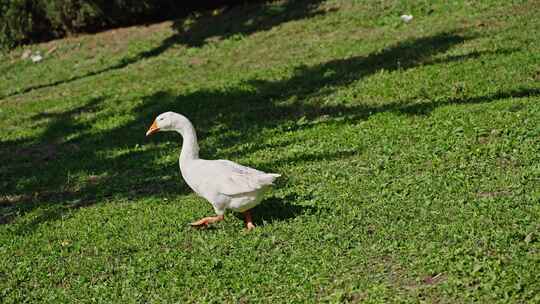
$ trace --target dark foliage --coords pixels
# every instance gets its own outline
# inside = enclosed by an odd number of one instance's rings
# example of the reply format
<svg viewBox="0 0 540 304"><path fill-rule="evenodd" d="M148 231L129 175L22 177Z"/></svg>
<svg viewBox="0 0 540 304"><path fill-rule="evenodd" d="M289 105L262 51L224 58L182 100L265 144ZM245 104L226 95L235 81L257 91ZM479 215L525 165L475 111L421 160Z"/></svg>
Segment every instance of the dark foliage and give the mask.
<svg viewBox="0 0 540 304"><path fill-rule="evenodd" d="M195 1L151 0L116 0L110 1L98 0L0 0L0 44L2 49L10 48L18 44L41 41L54 38L62 37L69 34L85 32L94 32L108 28L153 22L171 18L185 16L194 11L226 6L233 6L249 2L258 2L245 0L203 0Z"/></svg>

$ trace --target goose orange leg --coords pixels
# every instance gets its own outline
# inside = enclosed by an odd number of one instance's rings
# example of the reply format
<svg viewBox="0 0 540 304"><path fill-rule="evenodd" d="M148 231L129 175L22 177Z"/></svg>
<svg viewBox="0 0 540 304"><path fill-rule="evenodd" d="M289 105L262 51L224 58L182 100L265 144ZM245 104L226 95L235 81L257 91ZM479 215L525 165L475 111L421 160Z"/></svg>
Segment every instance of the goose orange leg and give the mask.
<svg viewBox="0 0 540 304"><path fill-rule="evenodd" d="M221 221L224 219L224 215L217 215L219 216L209 217L205 217L197 221L191 223L191 226L196 227L206 227L210 224L220 221Z"/></svg>
<svg viewBox="0 0 540 304"><path fill-rule="evenodd" d="M252 211L248 210L244 212L243 213L246 226L246 228L248 231L254 229L255 227L255 226L252 221L252 217L251 212Z"/></svg>

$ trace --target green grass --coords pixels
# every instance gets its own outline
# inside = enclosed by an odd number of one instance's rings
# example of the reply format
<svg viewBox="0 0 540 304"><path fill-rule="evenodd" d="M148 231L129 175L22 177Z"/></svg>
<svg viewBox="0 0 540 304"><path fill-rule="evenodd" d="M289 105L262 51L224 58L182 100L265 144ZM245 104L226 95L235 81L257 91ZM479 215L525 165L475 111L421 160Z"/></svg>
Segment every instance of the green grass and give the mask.
<svg viewBox="0 0 540 304"><path fill-rule="evenodd" d="M5 303L42 302L50 303L295 302L315 302L540 303L540 43L540 1L360 1L332 0L239 7L213 16L199 15L185 20L123 29L29 46L35 50L57 49L38 64L19 59L22 48L0 57L0 299ZM170 109L187 115L197 127L203 158L226 159L284 175L254 214L258 229L246 234L241 218L232 214L209 230L193 230L187 224L214 211L208 203L194 195L181 179L177 161L181 138L175 134L143 135L155 116ZM406 25L398 17L410 12L415 19Z"/></svg>

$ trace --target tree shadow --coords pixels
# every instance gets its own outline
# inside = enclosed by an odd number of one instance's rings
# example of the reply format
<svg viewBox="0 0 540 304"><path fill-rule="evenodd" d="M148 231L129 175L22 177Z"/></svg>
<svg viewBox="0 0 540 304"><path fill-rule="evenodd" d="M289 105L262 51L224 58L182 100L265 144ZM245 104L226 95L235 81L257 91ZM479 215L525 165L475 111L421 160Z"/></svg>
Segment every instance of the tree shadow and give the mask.
<svg viewBox="0 0 540 304"><path fill-rule="evenodd" d="M444 32L435 35L403 41L366 56L354 56L347 58L334 60L311 66L298 66L290 78L274 81L251 79L232 88L200 90L196 92L183 95L176 95L163 91L147 96L138 111L149 113L153 116L166 111L176 111L184 114L195 122L202 139L214 125L221 125L223 129L239 131L225 137L220 137L217 146L226 146L231 143L255 142L257 134L265 128L279 128L284 131L313 126L313 123L297 123L298 119L304 118L308 122L324 116L330 124L333 117L343 117L342 124L352 120L365 119L374 113L385 111L398 111L402 112L423 111L450 103L482 102L482 97L470 101L456 100L446 100L430 101L421 105L412 106L410 101L397 101L393 103L379 106L370 106L360 102L353 105L338 104L334 105L313 102L309 103L302 102L307 99L320 100L339 89L381 71L402 71L419 66L450 63L469 59L467 55L441 57L436 55L443 54L453 47L475 37L454 32ZM482 55L507 54L516 51L503 49L483 52L472 52L469 58L477 58Z"/></svg>
<svg viewBox="0 0 540 304"><path fill-rule="evenodd" d="M453 104L485 103L505 98L516 97L539 96L539 89L526 88L480 96L421 102L400 101L378 106L365 105L360 102L349 105L329 105L303 101L315 96L323 97L381 70L403 70L422 65L447 63L456 60L466 60L468 56L450 57L439 57L452 47L474 38L454 32L446 32L430 36L406 40L372 54L339 59L311 66L300 66L290 78L276 81L253 79L232 88L210 89L179 95L163 92L148 95L139 106L131 111L136 117L122 125L96 133L89 130L98 118L91 118L82 123L75 117L82 114L101 111L106 97L91 99L80 107L62 112L35 115L34 120L45 119L49 121L45 132L35 138L0 141L0 152L8 162L0 170L0 184L3 195L0 199L0 223L9 223L21 215L48 204L52 207L20 231L30 231L42 222L59 218L72 209L115 198L134 200L151 196L189 193L190 189L181 180L176 163L164 164L156 162L155 156L161 148L151 143L156 140L164 143L162 136L174 136L174 142L181 140L176 134L160 135L146 142L143 134L154 117L164 111L182 112L194 122L200 139L212 136L211 144L201 141L201 156L209 158L237 158L260 149L267 149L268 145L260 140L260 133L269 127L280 132L312 127L318 123L343 124L367 118L375 113L391 111L409 115L426 115L437 107ZM268 171L277 171L287 163L322 161L345 158L353 155L358 151L306 151L297 155L264 163L247 164ZM292 217L307 210L290 203L294 198L290 197L281 201L273 201L272 207L260 207L261 218L268 220ZM224 153L217 149L250 143L249 149ZM54 144L53 153L41 151L43 146ZM120 148L128 151L124 153L112 153ZM146 143L146 149L132 148ZM290 142L284 141L276 145L288 146ZM473 59L481 55L472 52ZM80 178L73 183L69 178ZM492 53L509 51L497 50ZM233 132L221 132L225 129Z"/></svg>
<svg viewBox="0 0 540 304"><path fill-rule="evenodd" d="M326 13L326 11L318 10L318 6L323 0L288 0L281 4L274 4L270 1L257 1L250 3L246 3L242 6L234 6L234 9L226 10L215 16L212 11L207 11L195 18L183 18L175 20L172 25L173 34L161 42L159 46L122 59L117 63L102 69L45 84L36 85L25 88L0 96L0 100L13 96L27 93L31 91L59 85L102 74L115 70L122 69L141 60L158 56L175 45L180 44L190 47L200 47L212 40L229 38L236 35L248 35L262 31L266 31L278 25L291 21L309 18Z"/></svg>
<svg viewBox="0 0 540 304"><path fill-rule="evenodd" d="M233 10L226 10L217 14L210 11L205 12L194 18L176 20L173 25L176 34L170 37L162 43L162 48L157 49L167 48L175 44L182 44L192 47L200 47L212 41L223 40L236 36L245 36L250 35L256 32L267 31L278 25L286 23L295 20L300 20L310 18L327 13L328 11L318 9L320 4L324 0L301 0L297 1L290 0L277 4L271 2L257 3L247 3L241 7L237 7Z"/></svg>
<svg viewBox="0 0 540 304"><path fill-rule="evenodd" d="M9 223L18 217L39 208L42 209L22 231L28 231L42 222L58 219L69 210L89 206L101 201L105 201L115 196L130 200L159 193L187 193L187 188L171 175L167 179L163 178L164 167L155 166L153 155L136 149L129 153L111 157L106 156L116 149L135 146L143 141L146 122L140 121L128 124L121 127L100 133L90 132L92 126L96 121L95 117L84 122L77 119L77 115L86 115L101 111L105 96L91 99L81 106L61 112L49 112L35 115L30 120L37 123L43 120L47 122L46 130L34 139L0 141L0 152L6 162L0 170L0 223ZM139 162L138 167L132 165ZM148 150L155 151L157 147Z"/></svg>
<svg viewBox="0 0 540 304"><path fill-rule="evenodd" d="M490 94L479 96L475 96L455 98L450 98L436 102L429 101L425 101L417 103L411 102L412 103L407 103L395 109L388 109L391 110L398 111L403 114L414 115L427 115L437 108L454 104L459 105L489 103L499 100L514 98L524 98L540 96L540 88L533 88L524 87L505 91L500 91ZM380 109L384 111L384 107Z"/></svg>

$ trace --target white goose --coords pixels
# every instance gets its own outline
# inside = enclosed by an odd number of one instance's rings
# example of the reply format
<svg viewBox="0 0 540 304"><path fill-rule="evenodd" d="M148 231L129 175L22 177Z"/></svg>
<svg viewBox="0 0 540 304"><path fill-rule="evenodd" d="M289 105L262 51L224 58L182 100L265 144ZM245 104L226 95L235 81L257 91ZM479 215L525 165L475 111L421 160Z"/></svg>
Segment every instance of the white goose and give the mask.
<svg viewBox="0 0 540 304"><path fill-rule="evenodd" d="M280 175L267 173L226 160L208 160L200 159L198 154L199 150L195 129L190 121L182 115L172 112L161 113L155 120L146 133L147 137L159 131L177 131L183 136L183 143L179 159L179 163L182 176L189 187L212 204L217 216L203 218L190 224L194 226L204 226L224 219L225 210L230 209L244 214L247 229L251 230L255 227L252 221L250 209L260 203L264 193Z"/></svg>

